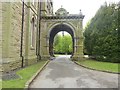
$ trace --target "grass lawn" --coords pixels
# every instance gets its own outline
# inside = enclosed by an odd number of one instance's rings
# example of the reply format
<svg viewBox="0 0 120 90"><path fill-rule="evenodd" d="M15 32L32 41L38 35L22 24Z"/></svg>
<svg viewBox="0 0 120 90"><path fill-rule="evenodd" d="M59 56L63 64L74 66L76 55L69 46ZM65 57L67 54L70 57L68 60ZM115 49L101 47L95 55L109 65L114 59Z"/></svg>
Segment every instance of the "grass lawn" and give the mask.
<svg viewBox="0 0 120 90"><path fill-rule="evenodd" d="M61 54L54 54L55 57L59 56Z"/></svg>
<svg viewBox="0 0 120 90"><path fill-rule="evenodd" d="M61 55L65 55L66 54L54 54L55 57L57 57ZM68 54L66 55L71 55L72 54Z"/></svg>
<svg viewBox="0 0 120 90"><path fill-rule="evenodd" d="M77 60L78 64L83 65L90 68L100 70L113 72L117 72L118 73L119 72L120 74L120 69L119 71L118 67L120 64L116 63L103 62L92 60L85 60L83 61L78 61Z"/></svg>
<svg viewBox="0 0 120 90"><path fill-rule="evenodd" d="M2 81L2 88L24 88L25 85L28 80L41 68L47 61L41 61L36 64L29 66L26 68L24 68L16 72L20 77L21 75L21 78L12 80L4 81Z"/></svg>

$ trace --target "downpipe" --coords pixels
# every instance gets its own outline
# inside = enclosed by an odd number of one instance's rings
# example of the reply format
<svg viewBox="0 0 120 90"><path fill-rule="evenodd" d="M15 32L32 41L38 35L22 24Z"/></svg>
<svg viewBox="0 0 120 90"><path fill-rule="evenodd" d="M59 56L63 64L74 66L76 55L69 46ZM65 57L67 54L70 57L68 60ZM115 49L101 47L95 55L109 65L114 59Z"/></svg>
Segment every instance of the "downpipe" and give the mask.
<svg viewBox="0 0 120 90"><path fill-rule="evenodd" d="M38 27L39 25L38 30L38 54L37 59L40 60L41 60L40 49L40 39L41 27L41 0L40 0L38 12L38 21L39 19L38 23Z"/></svg>
<svg viewBox="0 0 120 90"><path fill-rule="evenodd" d="M23 53L23 35L24 23L24 0L22 2L22 21L21 34L21 43L20 52L20 56L22 59L21 67L23 68L24 66L24 57L22 51Z"/></svg>

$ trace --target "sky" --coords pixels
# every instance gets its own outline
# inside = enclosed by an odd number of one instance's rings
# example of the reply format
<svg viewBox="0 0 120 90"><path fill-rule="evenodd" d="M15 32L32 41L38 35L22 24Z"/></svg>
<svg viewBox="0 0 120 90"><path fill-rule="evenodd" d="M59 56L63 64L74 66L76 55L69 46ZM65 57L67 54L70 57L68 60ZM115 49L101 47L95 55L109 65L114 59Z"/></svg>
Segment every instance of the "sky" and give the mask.
<svg viewBox="0 0 120 90"><path fill-rule="evenodd" d="M67 10L70 14L79 14L80 10L80 8L83 14L84 15L85 15L84 19L83 20L83 29L85 27L87 22L92 18L100 7L100 6L104 4L105 1L109 3L113 2L117 3L116 2L120 1L120 0L53 0L53 8L55 13L61 6Z"/></svg>

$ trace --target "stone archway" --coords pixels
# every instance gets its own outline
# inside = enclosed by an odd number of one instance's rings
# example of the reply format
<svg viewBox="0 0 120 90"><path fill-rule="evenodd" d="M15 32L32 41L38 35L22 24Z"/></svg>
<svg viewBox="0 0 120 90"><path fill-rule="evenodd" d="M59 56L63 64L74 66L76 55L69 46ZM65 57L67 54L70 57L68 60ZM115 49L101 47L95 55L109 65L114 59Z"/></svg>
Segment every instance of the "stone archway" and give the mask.
<svg viewBox="0 0 120 90"><path fill-rule="evenodd" d="M61 31L65 31L69 33L72 37L73 43L73 54L72 58L73 60L77 60L81 58L82 56L83 58L83 38L84 40L83 33L83 28L82 24L84 16L80 11L80 14L70 14L63 8L59 8L61 9L58 9L55 15L47 16L42 16L41 19L41 26L40 39L37 40L40 40L40 46L37 47L40 47L40 54L41 58L45 59L45 58L49 59L48 58L53 55L53 48L52 50L54 38L57 33Z"/></svg>
<svg viewBox="0 0 120 90"><path fill-rule="evenodd" d="M72 30L74 29L70 27L73 27L68 24L64 23L59 23L61 24L58 24L51 28L50 32L49 33L49 52L50 56L53 56L53 46L54 38L57 33L61 31L65 31L69 33L71 35L73 44L73 50L72 55L73 55L75 51L74 52L75 49L74 48L76 44L75 43L74 36L75 38L75 32L74 31L76 30Z"/></svg>

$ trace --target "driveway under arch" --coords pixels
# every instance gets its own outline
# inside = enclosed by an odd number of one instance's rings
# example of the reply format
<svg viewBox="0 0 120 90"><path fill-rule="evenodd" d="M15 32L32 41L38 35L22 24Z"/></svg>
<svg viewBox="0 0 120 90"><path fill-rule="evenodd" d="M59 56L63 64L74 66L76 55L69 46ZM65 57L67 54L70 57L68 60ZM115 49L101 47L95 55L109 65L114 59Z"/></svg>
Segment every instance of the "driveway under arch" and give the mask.
<svg viewBox="0 0 120 90"><path fill-rule="evenodd" d="M49 52L52 57L54 53L53 52L53 46L54 38L57 33L61 31L65 31L69 33L71 35L73 44L73 54L74 52L74 45L75 47L74 38L74 34L75 36L74 32L75 33L73 29L72 31L72 28L67 25L63 24L59 24L55 26L54 26L50 32L49 37Z"/></svg>

